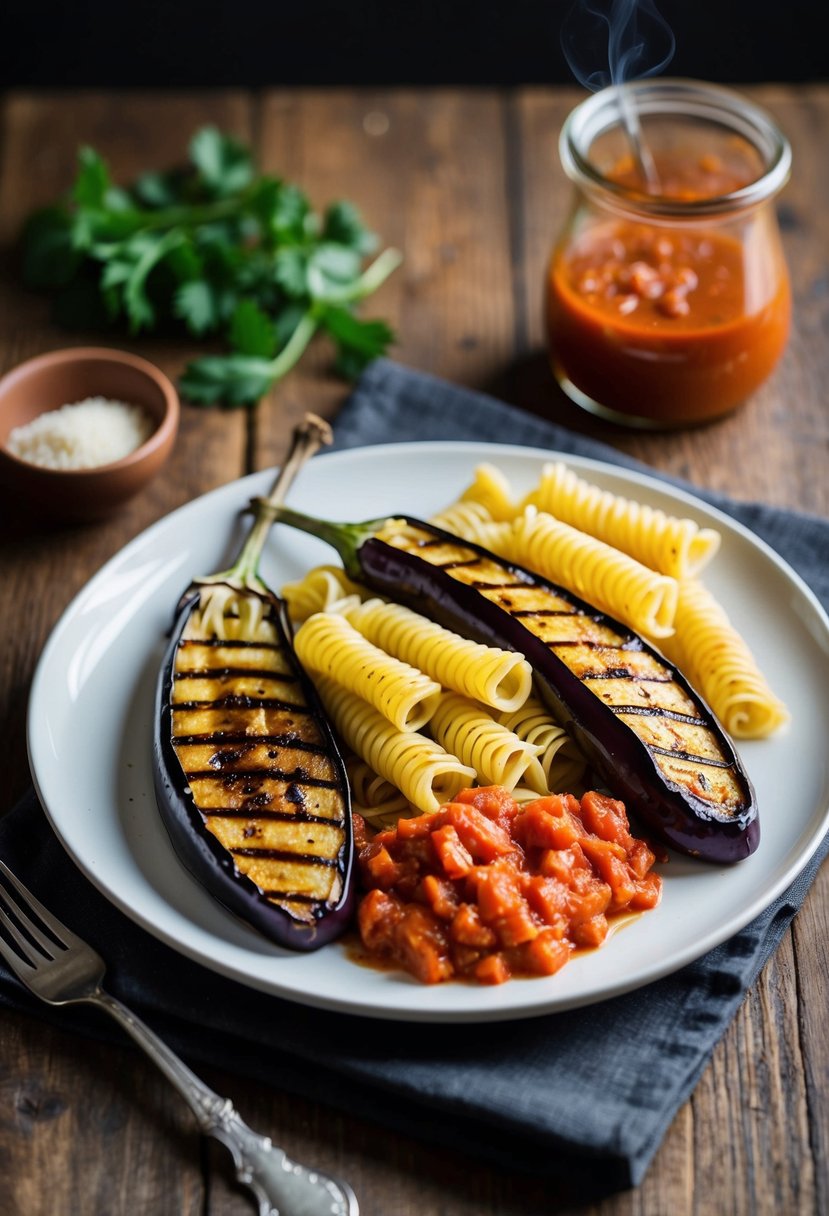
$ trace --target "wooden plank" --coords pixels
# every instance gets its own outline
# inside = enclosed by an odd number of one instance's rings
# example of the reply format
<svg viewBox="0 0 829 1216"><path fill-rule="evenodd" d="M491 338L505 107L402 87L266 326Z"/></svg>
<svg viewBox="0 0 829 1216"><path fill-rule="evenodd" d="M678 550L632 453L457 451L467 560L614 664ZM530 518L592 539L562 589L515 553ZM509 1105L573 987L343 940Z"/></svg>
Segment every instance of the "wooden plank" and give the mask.
<svg viewBox="0 0 829 1216"><path fill-rule="evenodd" d="M56 1212L83 1212L85 1216L113 1216L117 1213L154 1212L201 1216L204 1199L200 1168L200 1136L190 1111L150 1065L130 1051L86 1041L4 1011L0 1024L0 1161L4 1189L0 1206L5 1216L51 1216Z"/></svg>
<svg viewBox="0 0 829 1216"><path fill-rule="evenodd" d="M829 1212L829 1082L829 1022L826 1017L827 997L827 976L829 972L829 865L824 865L793 925L794 959L792 967L786 977L786 992L796 993L797 1026L791 1032L797 1036L805 1085L808 1122L805 1139L801 1143L801 1153L814 1163L815 1212Z"/></svg>
<svg viewBox="0 0 829 1216"><path fill-rule="evenodd" d="M361 309L361 315L385 317L400 337L392 353L399 361L463 383L482 387L511 355L513 332L507 199L504 190L504 148L502 110L495 93L334 90L268 94L264 98L261 140L263 165L305 188L317 208L343 196L355 203L383 243L401 249L405 263ZM301 368L279 387L273 406L260 412L261 444L257 459L270 463L277 459L281 431L308 404L330 416L344 397L347 388L329 376L330 350L321 339Z"/></svg>

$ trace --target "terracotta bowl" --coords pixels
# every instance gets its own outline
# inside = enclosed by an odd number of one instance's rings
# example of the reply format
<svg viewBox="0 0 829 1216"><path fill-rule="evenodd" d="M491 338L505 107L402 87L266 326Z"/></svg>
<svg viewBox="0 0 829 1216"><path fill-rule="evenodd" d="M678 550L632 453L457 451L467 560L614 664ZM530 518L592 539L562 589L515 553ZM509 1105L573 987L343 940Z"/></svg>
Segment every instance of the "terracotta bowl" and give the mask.
<svg viewBox="0 0 829 1216"><path fill-rule="evenodd" d="M143 488L158 473L170 455L178 429L179 400L172 382L150 362L129 353L104 348L75 348L46 353L17 366L0 379L0 486L14 505L59 523L103 519ZM116 462L84 469L50 469L18 459L5 447L11 431L50 410L98 396L142 406L155 421L155 430L139 448Z"/></svg>

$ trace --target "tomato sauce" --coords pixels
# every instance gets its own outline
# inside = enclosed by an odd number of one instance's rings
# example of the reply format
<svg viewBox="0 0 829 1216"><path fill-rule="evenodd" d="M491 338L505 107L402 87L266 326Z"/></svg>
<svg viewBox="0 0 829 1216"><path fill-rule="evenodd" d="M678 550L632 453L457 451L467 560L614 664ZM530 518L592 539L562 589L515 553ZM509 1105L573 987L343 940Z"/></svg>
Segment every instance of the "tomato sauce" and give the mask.
<svg viewBox="0 0 829 1216"><path fill-rule="evenodd" d="M361 941L370 958L405 970L426 984L460 978L495 985L515 975L552 975L568 962L576 950L601 946L614 919L654 907L661 897L661 879L652 869L656 857L646 842L631 835L623 803L590 791L580 801L570 795L548 795L522 807L499 786L466 790L436 813L399 820L397 827L370 836L359 816L355 825L360 873L365 892L357 910Z"/></svg>
<svg viewBox="0 0 829 1216"><path fill-rule="evenodd" d="M790 323L790 287L773 223L757 211L748 220L725 223L642 222L605 214L591 216L553 255L548 278L547 311L550 343L557 374L607 411L665 425L705 421L723 414L740 404L768 377L786 346ZM715 157L663 159L660 163L660 197L682 203L721 196L747 185L746 177ZM629 164L622 161L607 177L636 194L636 179Z"/></svg>

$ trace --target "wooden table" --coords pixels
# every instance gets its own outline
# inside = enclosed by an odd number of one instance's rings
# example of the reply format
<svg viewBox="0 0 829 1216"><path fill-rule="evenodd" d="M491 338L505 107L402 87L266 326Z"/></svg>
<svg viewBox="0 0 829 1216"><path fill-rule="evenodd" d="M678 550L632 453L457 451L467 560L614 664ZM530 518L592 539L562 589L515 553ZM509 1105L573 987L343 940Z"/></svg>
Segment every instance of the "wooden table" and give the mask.
<svg viewBox="0 0 829 1216"><path fill-rule="evenodd" d="M582 416L553 387L542 352L541 283L545 258L570 196L555 151L559 127L578 95L567 91L277 91L261 93L11 95L2 104L0 241L7 251L27 210L54 198L70 181L77 144L88 142L105 153L118 179L177 159L195 127L210 121L252 142L264 167L304 186L318 206L338 196L356 200L372 227L405 253L405 263L372 302L372 313L389 317L401 336L394 355L405 363L486 390L606 441L660 469L742 498L829 514L829 161L829 87L752 89L793 140L795 173L780 205L795 290L795 330L778 374L742 411L708 428L671 434L628 433ZM816 1213L829 1211L829 1022L826 1013L829 872L824 868L793 928L749 995L691 1098L678 1115L640 1189L593 1205L563 1188L510 1175L216 1070L206 1078L292 1155L350 1179L366 1216L533 1216L556 1212L662 1216L696 1213ZM6 1012L0 1016L0 1207L7 1216L229 1214L252 1210L230 1179L225 1154L201 1144L187 1110L151 1066L131 1051L91 1044ZM24 725L28 684L41 648L65 605L102 563L151 522L206 490L280 460L291 427L307 407L332 417L347 391L330 373L330 352L320 343L256 414L184 410L180 438L168 473L108 524L55 535L5 521L0 604L5 639L0 650L2 810L12 805L28 786ZM0 371L35 353L76 342L49 325L47 304L17 287L11 257L0 290ZM186 343L123 340L176 376L193 350Z"/></svg>

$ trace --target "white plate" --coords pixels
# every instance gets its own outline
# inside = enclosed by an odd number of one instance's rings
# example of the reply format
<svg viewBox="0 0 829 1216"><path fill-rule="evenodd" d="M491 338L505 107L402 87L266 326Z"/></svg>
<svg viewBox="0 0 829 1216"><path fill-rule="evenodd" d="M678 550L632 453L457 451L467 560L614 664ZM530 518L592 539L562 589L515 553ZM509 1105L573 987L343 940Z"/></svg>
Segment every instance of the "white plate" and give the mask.
<svg viewBox="0 0 829 1216"><path fill-rule="evenodd" d="M37 790L56 833L78 866L113 903L161 940L217 972L292 1001L375 1017L420 1020L494 1020L530 1016L591 1003L635 988L681 967L736 932L782 892L812 854L827 828L829 796L825 726L829 720L829 622L812 594L790 568L751 533L697 500L655 480L593 461L564 457L568 464L602 486L720 529L724 542L707 579L760 660L771 684L793 712L791 726L772 739L739 748L756 787L763 836L758 852L738 866L718 868L674 857L664 869L663 903L613 936L602 949L575 958L555 977L514 980L495 988L453 983L429 988L405 977L356 965L339 944L309 955L281 952L219 906L178 863L156 809L151 772L152 691L174 605L191 577L223 568L235 552L245 525L239 513L253 495L267 492L273 474L258 474L225 486L185 506L150 528L101 569L67 609L43 652L32 688L28 723L30 760ZM446 442L380 446L318 456L303 472L288 498L294 507L334 519L359 520L402 511L423 517L445 506L470 482L476 464L493 460L503 469L518 493L528 490L554 453L500 445ZM269 538L261 572L274 589L335 554L321 542L283 527Z"/></svg>

